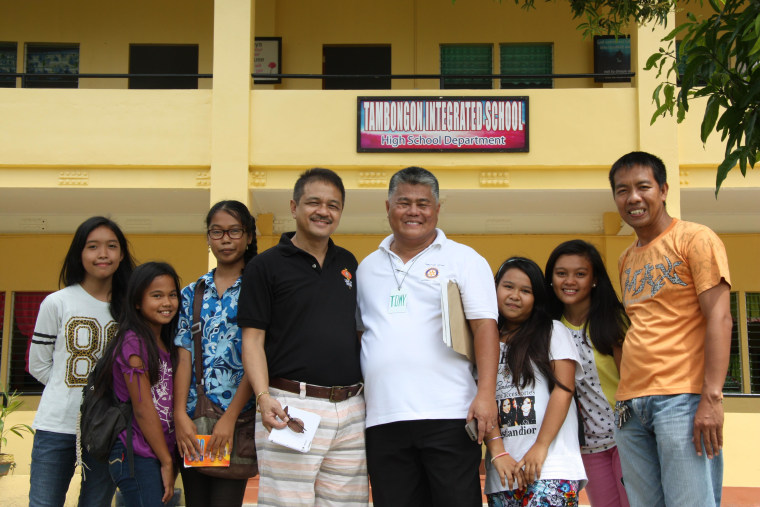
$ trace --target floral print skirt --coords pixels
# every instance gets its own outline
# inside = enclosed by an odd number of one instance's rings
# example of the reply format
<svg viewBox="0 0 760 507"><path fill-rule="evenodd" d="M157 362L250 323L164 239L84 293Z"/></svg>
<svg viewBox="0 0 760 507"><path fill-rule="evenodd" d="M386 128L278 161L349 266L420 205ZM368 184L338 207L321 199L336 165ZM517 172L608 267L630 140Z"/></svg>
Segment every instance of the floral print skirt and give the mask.
<svg viewBox="0 0 760 507"><path fill-rule="evenodd" d="M579 481L552 479L534 481L525 489L519 489L511 491L503 491L487 495L488 507L578 507Z"/></svg>

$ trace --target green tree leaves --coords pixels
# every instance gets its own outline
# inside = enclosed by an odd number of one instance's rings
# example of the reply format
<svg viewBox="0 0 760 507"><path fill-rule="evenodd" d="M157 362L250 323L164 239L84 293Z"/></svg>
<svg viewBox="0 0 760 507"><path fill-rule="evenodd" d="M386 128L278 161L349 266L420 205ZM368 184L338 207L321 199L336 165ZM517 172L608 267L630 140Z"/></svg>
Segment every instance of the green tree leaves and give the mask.
<svg viewBox="0 0 760 507"><path fill-rule="evenodd" d="M653 98L657 107L651 121L666 114L676 114L680 123L688 110L690 100L708 97L700 134L704 143L713 131L719 132L725 145L724 159L717 169L716 180L716 195L729 172L738 164L742 174L746 175L747 166L754 167L760 147L760 132L756 129L760 102L760 2L744 0L708 0L713 12L707 16L700 18L690 13L685 23L675 28L662 41L668 43L668 49L662 48L648 59L646 69L656 69L658 78L665 79L655 90ZM677 36L682 36L677 53L671 49ZM673 84L673 76L679 77ZM677 89L677 96L672 92Z"/></svg>

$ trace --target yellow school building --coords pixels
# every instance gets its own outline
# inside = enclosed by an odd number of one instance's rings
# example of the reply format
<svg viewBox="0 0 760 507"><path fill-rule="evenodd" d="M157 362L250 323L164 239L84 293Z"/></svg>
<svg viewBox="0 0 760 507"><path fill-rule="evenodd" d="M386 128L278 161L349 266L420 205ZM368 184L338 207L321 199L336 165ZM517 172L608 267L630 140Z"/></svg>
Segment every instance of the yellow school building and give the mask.
<svg viewBox="0 0 760 507"><path fill-rule="evenodd" d="M607 178L610 165L622 154L639 149L660 155L669 170L669 214L711 226L726 244L731 271L734 324L731 367L726 385L725 488L760 488L760 440L755 437L760 421L760 271L756 268L760 241L760 173L732 171L715 199L715 173L724 151L716 133L703 146L699 134L704 102L694 101L683 124L665 117L650 125L656 76L643 68L667 32L687 15L684 9L671 14L667 28L630 26L628 39L584 39L565 2L538 3L535 11L492 0L389 0L381 2L281 0L177 0L116 2L35 0L0 4L0 383L24 393L24 407L10 421L32 423L42 387L24 371L35 306L45 294L56 290L62 261L76 226L92 215L108 215L123 227L138 261L163 260L174 264L185 285L207 271L213 259L206 248L204 217L211 204L225 198L246 201L257 218L259 251L274 245L294 224L288 206L294 181L303 170L319 165L339 172L347 189L345 208L335 241L362 259L390 232L384 206L390 175L405 166L420 165L436 174L441 184L441 227L451 238L474 247L495 268L510 255L525 255L543 265L556 244L577 237L591 242L600 249L615 282L618 256L633 240L632 230L619 219ZM426 128L457 139L500 137L475 121L474 110L488 104L506 104L512 119L499 127L505 139L520 138L502 150L472 141L422 143ZM31 439L11 435L2 450L16 455L15 475L0 478L0 499L28 485ZM415 121L436 111L440 121L433 127Z"/></svg>

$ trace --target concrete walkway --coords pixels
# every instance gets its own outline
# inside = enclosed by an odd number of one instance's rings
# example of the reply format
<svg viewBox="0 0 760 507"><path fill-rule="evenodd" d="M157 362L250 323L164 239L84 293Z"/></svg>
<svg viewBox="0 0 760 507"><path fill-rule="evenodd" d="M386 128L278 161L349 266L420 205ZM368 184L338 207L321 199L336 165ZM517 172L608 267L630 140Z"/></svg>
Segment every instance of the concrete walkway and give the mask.
<svg viewBox="0 0 760 507"><path fill-rule="evenodd" d="M724 487L723 490L721 507L760 507L760 487ZM244 500L244 506L249 507L253 507L257 505L256 501L258 494L258 476L249 480ZM585 491L581 491L579 507L591 507ZM481 463L481 484L484 484L485 478ZM483 496L483 506L487 505L485 496Z"/></svg>

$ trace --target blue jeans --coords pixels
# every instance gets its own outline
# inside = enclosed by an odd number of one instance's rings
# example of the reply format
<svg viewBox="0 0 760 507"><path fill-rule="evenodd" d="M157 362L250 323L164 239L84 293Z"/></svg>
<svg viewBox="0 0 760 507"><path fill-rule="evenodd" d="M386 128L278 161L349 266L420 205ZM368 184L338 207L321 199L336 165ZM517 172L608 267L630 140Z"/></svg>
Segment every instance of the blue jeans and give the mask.
<svg viewBox="0 0 760 507"><path fill-rule="evenodd" d="M76 435L37 430L34 435L30 476L29 507L60 507L64 504L69 485L74 473L76 461ZM115 488L110 480L107 464L97 461L83 450L83 459L85 466L78 503L79 507L110 507Z"/></svg>
<svg viewBox="0 0 760 507"><path fill-rule="evenodd" d="M162 499L164 489L162 480L160 462L156 459L134 455L134 476L130 478L130 470L127 452L126 448L119 438L111 451L108 467L112 483L118 486L126 507L148 507L152 506L159 507L163 506Z"/></svg>
<svg viewBox="0 0 760 507"><path fill-rule="evenodd" d="M704 449L701 457L696 454L692 440L694 418L701 396L693 394L641 396L625 402L630 411L630 419L619 429L615 430L615 437L619 450L625 487L631 507L682 506L696 507L703 506L719 506L722 492L723 452L709 460Z"/></svg>

